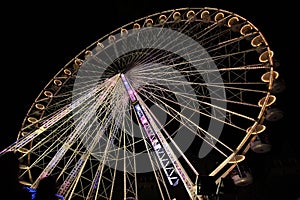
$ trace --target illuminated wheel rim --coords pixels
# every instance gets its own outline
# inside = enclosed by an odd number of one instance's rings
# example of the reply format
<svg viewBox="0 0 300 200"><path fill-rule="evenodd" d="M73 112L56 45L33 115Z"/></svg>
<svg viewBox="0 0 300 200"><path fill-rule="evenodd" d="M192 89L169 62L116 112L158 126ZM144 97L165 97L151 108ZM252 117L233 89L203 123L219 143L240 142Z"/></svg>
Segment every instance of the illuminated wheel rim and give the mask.
<svg viewBox="0 0 300 200"><path fill-rule="evenodd" d="M88 199L143 198L143 194L151 193L159 198L171 199L181 194L173 191L175 186L180 191L186 191L187 196L198 198L194 187L188 189L181 179L178 185L170 186L164 175L164 168L159 163L159 159L154 154L156 146L151 145L142 127L139 123L133 105L121 79L119 74L124 74L139 98L139 103L145 110L152 120L156 120L158 125L156 130L160 130L183 168L190 177L191 183L196 185L197 173L214 176L217 181L228 174L239 161L243 160L256 133L257 127L262 125L266 109L275 102L276 98L270 91L278 74L273 68L273 53L262 33L250 22L237 14L216 8L183 8L153 14L124 25L99 39L78 54L54 76L35 99L24 120L16 142L10 149L17 150L21 163L20 183L36 189L40 179L47 175L55 176L59 185L58 193L68 199ZM198 46L197 52L190 49L190 44ZM153 41L148 37L159 37L158 42ZM159 34L167 38L166 45ZM140 39L136 43L128 38ZM154 187L148 188L149 183Z"/></svg>

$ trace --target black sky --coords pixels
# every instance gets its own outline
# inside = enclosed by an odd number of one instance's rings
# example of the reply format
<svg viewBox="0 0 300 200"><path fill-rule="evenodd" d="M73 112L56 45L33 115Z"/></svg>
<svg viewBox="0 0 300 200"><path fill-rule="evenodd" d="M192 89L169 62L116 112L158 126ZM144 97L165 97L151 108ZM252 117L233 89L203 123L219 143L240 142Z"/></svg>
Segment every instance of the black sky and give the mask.
<svg viewBox="0 0 300 200"><path fill-rule="evenodd" d="M0 83L2 87L1 95L2 113L0 130L1 146L7 145L14 141L23 120L32 103L53 76L71 59L90 44L106 34L121 26L145 16L170 9L185 7L213 7L227 10L237 14L249 20L263 33L281 64L279 71L289 86L288 91L295 87L294 79L296 66L293 60L297 42L296 33L294 6L287 1L261 5L261 0L243 1L236 0L226 1L221 0L203 1L169 1L165 0L139 1L116 1L99 2L95 4L91 2L83 2L67 4L44 2L40 4L30 3L8 3L0 7L7 12L1 16L1 36L2 59ZM288 102L284 109L288 110L288 106L292 106L295 101L291 92L287 96L281 97L282 101ZM288 130L292 130L292 124L286 124Z"/></svg>
<svg viewBox="0 0 300 200"><path fill-rule="evenodd" d="M0 127L1 143L11 142L14 138L26 113L39 93L50 80L65 64L86 47L101 37L119 27L147 15L170 9L184 7L212 7L224 9L241 15L256 25L266 38L281 63L280 72L285 78L289 85L294 85L292 78L287 77L293 74L295 66L292 62L294 49L298 41L294 36L296 31L294 23L296 14L290 9L294 6L287 1L269 4L262 5L260 0L244 1L233 0L229 1L218 0L212 1L178 1L155 0L149 1L122 1L116 0L103 3L81 2L68 4L44 2L40 4L28 3L8 3L0 7L6 14L1 13L1 26L2 68L1 77L2 93L1 97L2 109L2 123Z"/></svg>
<svg viewBox="0 0 300 200"><path fill-rule="evenodd" d="M166 0L130 1L110 0L94 2L84 1L67 3L63 2L43 1L39 3L7 2L1 6L1 77L0 81L1 87L1 97L2 113L0 131L1 149L15 140L24 118L31 105L45 86L51 79L65 64L86 47L96 40L121 26L140 18L165 10L184 7L215 7L236 13L252 22L264 35L275 53L276 58L280 61L279 75L287 82L287 89L280 99L283 108L286 112L283 122L279 125L279 129L276 134L281 134L284 140L288 139L292 147L297 145L294 134L300 133L296 130L297 122L292 122L291 113L297 114L296 97L292 97L297 91L297 78L296 68L299 68L299 64L295 62L295 54L298 43L296 9L293 1L270 1L254 0L250 1L232 0L187 0Z"/></svg>

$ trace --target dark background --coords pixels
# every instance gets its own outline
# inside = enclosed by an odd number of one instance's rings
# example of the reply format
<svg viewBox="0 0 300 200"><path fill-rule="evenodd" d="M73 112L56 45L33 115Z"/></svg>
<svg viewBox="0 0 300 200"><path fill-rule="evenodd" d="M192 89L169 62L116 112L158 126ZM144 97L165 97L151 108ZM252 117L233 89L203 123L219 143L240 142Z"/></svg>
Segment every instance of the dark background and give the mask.
<svg viewBox="0 0 300 200"><path fill-rule="evenodd" d="M165 10L184 7L213 7L231 11L249 20L263 33L280 64L279 68L280 76L286 83L286 90L278 96L278 106L283 110L285 114L283 119L272 124L273 146L271 152L264 155L259 155L250 158L253 163L253 169L256 181L251 186L238 190L238 199L278 199L295 200L300 194L298 181L300 177L298 138L298 112L297 99L299 80L297 72L300 64L296 63L299 36L297 32L298 22L296 7L289 1L268 1L254 0L250 1L230 0L226 1L222 0L184 1L177 0L127 1L111 0L109 1L99 1L95 3L90 1L70 2L60 2L44 1L40 3L18 2L6 2L1 5L1 76L0 80L1 88L1 105L0 144L1 149L14 142L23 120L32 103L49 81L65 64L86 47L96 40L121 26L140 18Z"/></svg>

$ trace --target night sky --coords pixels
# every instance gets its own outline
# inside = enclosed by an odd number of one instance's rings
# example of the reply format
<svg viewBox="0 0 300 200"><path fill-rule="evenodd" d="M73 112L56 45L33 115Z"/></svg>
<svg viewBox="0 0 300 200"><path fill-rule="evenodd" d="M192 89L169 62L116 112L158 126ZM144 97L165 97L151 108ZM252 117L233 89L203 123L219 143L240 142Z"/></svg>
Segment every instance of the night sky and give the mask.
<svg viewBox="0 0 300 200"><path fill-rule="evenodd" d="M254 0L250 1L232 0L217 0L187 1L181 0L169 1L165 0L131 1L116 1L99 1L95 4L88 1L65 3L54 3L50 1L43 1L38 4L26 2L19 3L15 2L5 2L5 5L1 5L1 94L2 113L0 129L0 144L1 149L15 141L22 122L28 110L41 91L56 73L68 62L81 51L99 38L123 25L145 16L170 9L185 7L213 7L231 11L240 15L252 22L265 36L280 63L280 76L285 80L287 88L279 99L280 105L286 113L284 119L276 125L274 132L281 140L275 149L279 157L284 156L291 151L285 151L285 145L290 146L292 153L299 153L296 149L297 143L294 135L299 133L296 128L297 124L298 108L291 107L298 103L293 95L297 92L297 76L295 72L299 65L294 62L297 49L298 38L296 29L298 28L295 7L290 1L268 1ZM262 1L264 4L270 2L270 5L261 5ZM296 119L292 119L291 114L295 115Z"/></svg>

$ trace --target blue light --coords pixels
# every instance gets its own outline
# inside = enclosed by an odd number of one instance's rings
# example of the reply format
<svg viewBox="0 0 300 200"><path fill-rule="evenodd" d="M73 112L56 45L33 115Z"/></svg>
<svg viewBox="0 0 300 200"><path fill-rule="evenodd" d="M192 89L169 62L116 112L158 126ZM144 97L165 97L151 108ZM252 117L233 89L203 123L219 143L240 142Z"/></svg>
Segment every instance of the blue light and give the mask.
<svg viewBox="0 0 300 200"><path fill-rule="evenodd" d="M36 193L36 189L35 189L28 187L24 187L24 189L26 189L31 195L31 199L34 200L35 198ZM60 199L60 200L64 200L64 197L62 195L56 194L54 195Z"/></svg>

